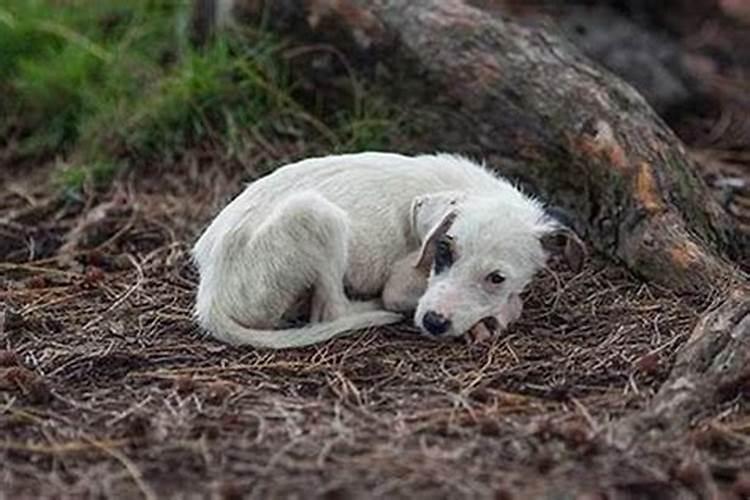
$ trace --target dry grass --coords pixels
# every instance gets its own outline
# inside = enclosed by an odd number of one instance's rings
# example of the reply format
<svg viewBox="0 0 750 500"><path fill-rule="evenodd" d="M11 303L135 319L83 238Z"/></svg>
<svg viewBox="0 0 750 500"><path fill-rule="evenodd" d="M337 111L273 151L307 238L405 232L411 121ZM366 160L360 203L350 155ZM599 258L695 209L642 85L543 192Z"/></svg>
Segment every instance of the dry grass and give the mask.
<svg viewBox="0 0 750 500"><path fill-rule="evenodd" d="M579 276L560 270L543 273L528 292L524 317L504 337L486 346L431 342L418 337L408 324L363 333L302 350L277 353L229 347L201 337L190 318L196 276L187 256L190 243L202 226L252 172L205 166L195 155L180 168L147 177L136 171L118 181L110 191L68 205L48 196L46 187L27 173L6 184L1 196L3 244L0 349L0 478L7 498L50 496L164 497L192 495L222 497L469 497L504 498L573 476L584 489L635 494L642 491L668 494L674 481L675 442L657 448L651 460L614 453L607 447L606 423L642 407L665 377L676 349L684 342L700 312L696 305L640 282L615 265L595 256ZM724 450L732 460L747 459L745 448L726 449L727 436L747 440L747 410L736 400L727 404L721 417L720 446L709 440L707 448Z"/></svg>

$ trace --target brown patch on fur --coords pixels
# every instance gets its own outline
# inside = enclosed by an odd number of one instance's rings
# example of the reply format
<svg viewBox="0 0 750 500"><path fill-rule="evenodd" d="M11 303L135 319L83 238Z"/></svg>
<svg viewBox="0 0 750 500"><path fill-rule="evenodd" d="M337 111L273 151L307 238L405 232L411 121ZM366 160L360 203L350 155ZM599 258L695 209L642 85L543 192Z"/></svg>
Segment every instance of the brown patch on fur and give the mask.
<svg viewBox="0 0 750 500"><path fill-rule="evenodd" d="M652 171L652 166L645 162L640 162L635 180L636 184L635 195L640 202L644 209L651 213L658 212L664 210L665 206L659 194L657 183Z"/></svg>

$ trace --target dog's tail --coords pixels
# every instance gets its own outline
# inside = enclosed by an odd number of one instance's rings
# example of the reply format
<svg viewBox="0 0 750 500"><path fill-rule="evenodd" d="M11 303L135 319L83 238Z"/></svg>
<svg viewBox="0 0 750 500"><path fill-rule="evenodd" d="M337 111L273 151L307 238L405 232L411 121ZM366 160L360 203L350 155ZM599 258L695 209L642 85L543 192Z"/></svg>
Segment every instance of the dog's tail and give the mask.
<svg viewBox="0 0 750 500"><path fill-rule="evenodd" d="M257 348L274 349L282 349L306 346L325 341L344 334L368 328L396 323L403 320L403 316L397 313L381 310L358 313L327 322L309 324L299 328L279 329L254 329L243 325L227 316L220 317L214 328L208 328L213 336L221 340L234 345L250 345Z"/></svg>

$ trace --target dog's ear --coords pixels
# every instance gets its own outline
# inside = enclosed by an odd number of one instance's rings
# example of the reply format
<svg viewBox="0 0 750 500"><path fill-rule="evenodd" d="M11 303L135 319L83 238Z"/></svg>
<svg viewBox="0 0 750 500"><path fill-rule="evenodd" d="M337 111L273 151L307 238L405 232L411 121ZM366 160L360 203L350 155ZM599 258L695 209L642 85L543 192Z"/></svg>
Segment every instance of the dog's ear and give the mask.
<svg viewBox="0 0 750 500"><path fill-rule="evenodd" d="M573 230L566 226L557 223L554 228L545 232L540 238L541 245L548 253L557 255L562 254L566 262L570 269L577 273L581 270L587 253L585 245Z"/></svg>
<svg viewBox="0 0 750 500"><path fill-rule="evenodd" d="M433 194L423 195L415 197L412 201L410 209L410 218L411 228L420 243L424 242L429 234L433 231L442 220L446 213L454 209L465 196L463 193L457 192L446 191Z"/></svg>
<svg viewBox="0 0 750 500"><path fill-rule="evenodd" d="M415 264L416 268L428 270L434 257L435 245L440 238L448 231L457 214L456 208L462 196L460 193L445 192L416 197L412 202L410 211L412 231L420 242L421 248Z"/></svg>
<svg viewBox="0 0 750 500"><path fill-rule="evenodd" d="M457 215L457 210L448 210L438 224L435 225L425 238L421 245L419 255L415 263L414 267L427 272L430 268L431 264L435 257L436 246L441 237L443 237L450 228Z"/></svg>

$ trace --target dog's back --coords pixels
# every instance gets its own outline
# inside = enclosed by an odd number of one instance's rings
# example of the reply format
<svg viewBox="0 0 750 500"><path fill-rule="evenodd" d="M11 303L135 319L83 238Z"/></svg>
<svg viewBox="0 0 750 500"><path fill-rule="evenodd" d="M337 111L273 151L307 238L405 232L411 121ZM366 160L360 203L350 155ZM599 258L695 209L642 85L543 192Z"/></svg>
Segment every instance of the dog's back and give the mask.
<svg viewBox="0 0 750 500"><path fill-rule="evenodd" d="M394 246L394 238L403 239L404 235L392 234L394 224L402 226L408 222L403 219L414 196L447 190L461 190L466 192L489 193L502 198L510 206L523 206L530 200L510 184L474 162L458 156L443 154L410 157L392 153L368 152L307 159L281 167L271 174L252 183L219 213L195 245L194 256L199 267L210 258L213 248L237 231L251 231L265 220L279 201L296 192L313 190L348 212L354 226L353 240L357 243L357 229L366 232L369 240L387 240L389 248Z"/></svg>

